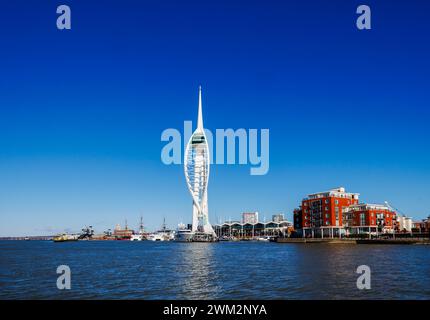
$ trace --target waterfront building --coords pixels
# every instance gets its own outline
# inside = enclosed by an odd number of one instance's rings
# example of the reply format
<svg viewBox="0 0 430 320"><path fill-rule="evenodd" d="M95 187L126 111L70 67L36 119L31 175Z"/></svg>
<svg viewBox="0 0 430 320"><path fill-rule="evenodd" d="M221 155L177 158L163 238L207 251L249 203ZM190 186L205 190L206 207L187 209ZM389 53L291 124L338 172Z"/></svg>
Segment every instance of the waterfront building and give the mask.
<svg viewBox="0 0 430 320"><path fill-rule="evenodd" d="M329 237L340 236L343 231L343 211L351 205L358 204L359 198L359 193L347 193L344 188L340 187L327 191L310 194L302 200L301 211L301 220L303 236L331 236Z"/></svg>
<svg viewBox="0 0 430 320"><path fill-rule="evenodd" d="M215 231L218 237L233 237L239 239L250 240L254 238L262 237L267 236L286 236L290 234L293 230L293 224L290 222L285 220L280 222L273 221L263 222L249 223L245 223L237 221L227 221L221 224L214 225Z"/></svg>
<svg viewBox="0 0 430 320"><path fill-rule="evenodd" d="M280 222L285 220L284 214L281 213L279 214L272 215L272 221L276 222Z"/></svg>
<svg viewBox="0 0 430 320"><path fill-rule="evenodd" d="M412 226L412 231L418 233L425 232L425 224L424 220L422 221L413 221Z"/></svg>
<svg viewBox="0 0 430 320"><path fill-rule="evenodd" d="M413 222L412 223L412 218L404 216L398 216L397 219L397 223L399 232L412 232Z"/></svg>
<svg viewBox="0 0 430 320"><path fill-rule="evenodd" d="M247 223L255 224L258 223L258 212L246 212L242 213L242 223L246 224Z"/></svg>
<svg viewBox="0 0 430 320"><path fill-rule="evenodd" d="M347 235L352 235L366 233L392 233L394 230L396 219L396 213L389 208L388 206L379 204L358 204L347 207L344 212L345 222L344 227Z"/></svg>
<svg viewBox="0 0 430 320"><path fill-rule="evenodd" d="M339 237L353 235L364 234L393 233L398 223L396 223L396 213L388 205L359 203L359 193L347 193L343 187L342 187L323 192L310 194L307 198L303 199L300 207L294 210L294 227L298 234L304 237Z"/></svg>
<svg viewBox="0 0 430 320"><path fill-rule="evenodd" d="M293 217L294 229L297 230L302 230L303 226L303 221L302 210L301 205L299 208L295 208L293 213Z"/></svg>
<svg viewBox="0 0 430 320"><path fill-rule="evenodd" d="M430 231L430 215L429 217L420 221L414 221L412 224L412 231L418 233L429 233Z"/></svg>
<svg viewBox="0 0 430 320"><path fill-rule="evenodd" d="M210 163L209 149L204 129L203 123L202 106L201 87L199 87L198 119L197 123L197 127L187 144L184 159L184 171L187 184L190 193L193 200L192 219L192 232L199 232L204 233L212 237L217 237L209 221L208 210L208 186Z"/></svg>

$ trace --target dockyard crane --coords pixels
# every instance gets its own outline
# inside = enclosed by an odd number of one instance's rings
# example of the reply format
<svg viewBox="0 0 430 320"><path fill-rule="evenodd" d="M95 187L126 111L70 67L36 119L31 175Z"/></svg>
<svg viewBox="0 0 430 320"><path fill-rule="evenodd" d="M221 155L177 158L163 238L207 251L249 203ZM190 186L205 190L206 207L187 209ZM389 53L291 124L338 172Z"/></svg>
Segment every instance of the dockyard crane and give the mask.
<svg viewBox="0 0 430 320"><path fill-rule="evenodd" d="M392 206L386 201L384 201L384 202L388 208L392 210L397 213L397 212L403 215L404 216L406 215L400 210Z"/></svg>
<svg viewBox="0 0 430 320"><path fill-rule="evenodd" d="M90 227L85 227L82 229L82 233L79 235L79 239L90 239L94 235L94 231L92 227L93 226L88 226Z"/></svg>

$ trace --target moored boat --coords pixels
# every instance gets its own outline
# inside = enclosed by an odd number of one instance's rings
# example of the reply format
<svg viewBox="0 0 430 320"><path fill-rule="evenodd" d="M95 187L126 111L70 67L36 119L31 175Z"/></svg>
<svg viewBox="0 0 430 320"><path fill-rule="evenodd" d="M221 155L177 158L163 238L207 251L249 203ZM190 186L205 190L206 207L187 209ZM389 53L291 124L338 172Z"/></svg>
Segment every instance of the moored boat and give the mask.
<svg viewBox="0 0 430 320"><path fill-rule="evenodd" d="M268 236L260 236L262 237L257 237L256 240L259 241L270 241L270 238L272 237Z"/></svg>
<svg viewBox="0 0 430 320"><path fill-rule="evenodd" d="M144 236L142 235L144 234L135 234L131 235L130 241L141 241L145 240Z"/></svg>
<svg viewBox="0 0 430 320"><path fill-rule="evenodd" d="M180 242L192 242L193 240L194 233L190 230L182 230L178 232L177 232L175 236L175 241Z"/></svg>
<svg viewBox="0 0 430 320"><path fill-rule="evenodd" d="M159 232L152 233L147 236L147 240L152 241L171 241L175 238L174 237L172 232L157 231Z"/></svg>
<svg viewBox="0 0 430 320"><path fill-rule="evenodd" d="M74 241L78 241L79 237L79 235L71 234L62 234L58 235L53 238L53 242L63 242Z"/></svg>
<svg viewBox="0 0 430 320"><path fill-rule="evenodd" d="M217 242L218 240L218 238L211 233L199 232L195 232L193 236L192 237L192 242Z"/></svg>
<svg viewBox="0 0 430 320"><path fill-rule="evenodd" d="M154 241L170 241L174 240L175 236L174 237L175 233L174 231L167 228L166 225L165 220L164 218L163 223L161 230L157 231L158 232L151 233L147 236L147 240Z"/></svg>
<svg viewBox="0 0 430 320"><path fill-rule="evenodd" d="M194 231L193 233L192 230L185 228L185 225L183 224L179 224L175 234L175 241L180 242L192 242L192 239L194 235Z"/></svg>

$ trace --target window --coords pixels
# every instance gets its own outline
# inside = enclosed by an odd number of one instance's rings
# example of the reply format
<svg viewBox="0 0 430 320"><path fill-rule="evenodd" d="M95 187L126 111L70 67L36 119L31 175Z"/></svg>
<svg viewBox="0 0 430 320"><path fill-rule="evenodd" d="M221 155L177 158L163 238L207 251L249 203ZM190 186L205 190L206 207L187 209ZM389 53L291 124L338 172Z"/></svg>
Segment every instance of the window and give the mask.
<svg viewBox="0 0 430 320"><path fill-rule="evenodd" d="M326 206L325 209L327 212L329 210L328 206Z"/></svg>
<svg viewBox="0 0 430 320"><path fill-rule="evenodd" d="M339 202L336 198L335 203L336 205L340 203Z"/></svg>
<svg viewBox="0 0 430 320"><path fill-rule="evenodd" d="M325 201L325 204L328 204L329 202L327 198Z"/></svg>
<svg viewBox="0 0 430 320"><path fill-rule="evenodd" d="M329 225L329 221L326 221L326 225Z"/></svg>
<svg viewBox="0 0 430 320"><path fill-rule="evenodd" d="M329 214L326 214L325 217L328 218L329 218Z"/></svg>
<svg viewBox="0 0 430 320"><path fill-rule="evenodd" d="M361 213L360 216L360 225L363 226L365 225L365 213Z"/></svg>

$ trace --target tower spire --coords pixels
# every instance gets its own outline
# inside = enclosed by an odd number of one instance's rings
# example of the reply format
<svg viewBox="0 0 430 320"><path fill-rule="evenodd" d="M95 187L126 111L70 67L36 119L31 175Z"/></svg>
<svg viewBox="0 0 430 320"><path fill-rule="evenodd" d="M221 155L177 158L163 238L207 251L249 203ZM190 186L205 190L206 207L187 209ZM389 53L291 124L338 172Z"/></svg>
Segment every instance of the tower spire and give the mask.
<svg viewBox="0 0 430 320"><path fill-rule="evenodd" d="M192 134L186 147L184 158L184 171L187 184L190 193L193 199L193 214L192 227L193 237L196 232L203 233L203 239L201 234L195 234L197 241L211 241L216 240L216 235L208 219L208 206L207 187L209 175L210 160L208 143L205 134L203 124L202 105L201 86L199 86L199 98L198 113L197 128Z"/></svg>
<svg viewBox="0 0 430 320"><path fill-rule="evenodd" d="M198 114L198 118L197 129L203 131L203 124L202 109L202 105L201 90L201 86L199 86L199 99Z"/></svg>

